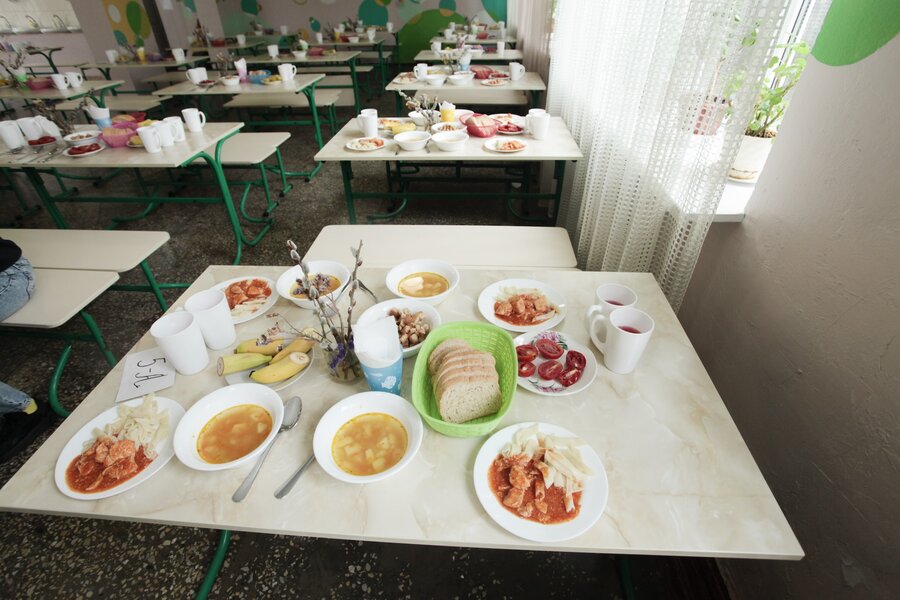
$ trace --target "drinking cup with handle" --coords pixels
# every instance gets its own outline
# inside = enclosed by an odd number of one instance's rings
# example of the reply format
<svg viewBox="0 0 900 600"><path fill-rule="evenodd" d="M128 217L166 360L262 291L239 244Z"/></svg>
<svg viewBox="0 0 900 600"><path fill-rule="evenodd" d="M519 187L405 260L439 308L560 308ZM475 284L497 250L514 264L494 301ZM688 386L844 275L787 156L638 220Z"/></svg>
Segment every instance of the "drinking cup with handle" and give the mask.
<svg viewBox="0 0 900 600"><path fill-rule="evenodd" d="M195 108L182 109L182 115L188 130L192 132L200 132L206 123L206 115L202 112Z"/></svg>
<svg viewBox="0 0 900 600"><path fill-rule="evenodd" d="M613 310L609 315L595 314L590 321L589 331L592 342L604 356L604 363L610 371L620 374L628 374L634 370L650 340L655 326L653 319L644 312L632 307L624 307Z"/></svg>

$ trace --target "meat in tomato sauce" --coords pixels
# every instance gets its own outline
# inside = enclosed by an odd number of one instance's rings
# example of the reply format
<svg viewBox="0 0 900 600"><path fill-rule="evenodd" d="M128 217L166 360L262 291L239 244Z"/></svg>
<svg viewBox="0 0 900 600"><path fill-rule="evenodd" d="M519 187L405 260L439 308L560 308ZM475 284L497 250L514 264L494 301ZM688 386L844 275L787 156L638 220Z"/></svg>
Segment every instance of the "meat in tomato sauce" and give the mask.
<svg viewBox="0 0 900 600"><path fill-rule="evenodd" d="M144 447L136 448L132 440L117 440L111 437L101 437L89 448L72 460L66 471L67 485L74 491L87 494L101 492L115 487L137 475L153 461L144 451Z"/></svg>
<svg viewBox="0 0 900 600"><path fill-rule="evenodd" d="M570 521L579 515L581 503L581 492L574 492L574 510L566 512L564 489L558 486L545 487L539 465L547 466L536 457L530 459L524 455L513 456L508 458L498 454L488 472L489 486L501 505L512 513L522 518L544 524L551 524Z"/></svg>
<svg viewBox="0 0 900 600"><path fill-rule="evenodd" d="M504 300L497 300L494 304L494 313L496 317L512 325L521 326L531 326L543 322L557 314L557 308L549 302L544 294L537 292L529 293L517 293Z"/></svg>

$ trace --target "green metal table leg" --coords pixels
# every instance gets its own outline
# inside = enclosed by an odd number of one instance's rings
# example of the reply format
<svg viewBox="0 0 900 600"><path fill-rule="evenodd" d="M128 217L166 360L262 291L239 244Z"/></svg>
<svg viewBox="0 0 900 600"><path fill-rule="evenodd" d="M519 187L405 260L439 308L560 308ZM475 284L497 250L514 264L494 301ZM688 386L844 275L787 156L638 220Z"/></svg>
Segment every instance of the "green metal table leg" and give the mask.
<svg viewBox="0 0 900 600"><path fill-rule="evenodd" d="M207 573L200 587L196 596L196 600L206 600L215 582L223 564L229 547L232 533L230 530L221 530L219 539L212 562L208 568Z"/></svg>
<svg viewBox="0 0 900 600"><path fill-rule="evenodd" d="M380 73L381 77L381 87L380 91L383 92L386 85L386 67L383 55L383 39L377 45L379 68Z"/></svg>
<svg viewBox="0 0 900 600"><path fill-rule="evenodd" d="M554 176L556 180L556 185L554 193L553 206L553 213L552 222L554 226L557 224L559 213L559 208L563 191L565 171L565 161L559 160L555 162Z"/></svg>
<svg viewBox="0 0 900 600"><path fill-rule="evenodd" d="M315 91L316 83L315 83L303 89L302 93L306 96L312 117L315 139L319 150L324 146L321 131L321 127L315 101Z"/></svg>
<svg viewBox="0 0 900 600"><path fill-rule="evenodd" d="M350 59L349 64L352 84L353 86L355 112L359 115L360 109L360 104L359 87L356 69L356 57Z"/></svg>
<svg viewBox="0 0 900 600"><path fill-rule="evenodd" d="M38 172L32 168L22 169L31 183L43 205L47 210L57 227L61 229L68 229L69 227L66 221L55 204L52 197L47 190Z"/></svg>
<svg viewBox="0 0 900 600"><path fill-rule="evenodd" d="M635 600L635 591L631 575L630 560L628 556L622 555L616 555L615 560L618 570L620 580L622 587L625 600Z"/></svg>
<svg viewBox="0 0 900 600"><path fill-rule="evenodd" d="M275 152L277 162L282 184L282 190L279 196L283 197L293 188L293 184L287 182L287 178L284 167L283 159L280 150L280 148L276 147Z"/></svg>
<svg viewBox="0 0 900 600"><path fill-rule="evenodd" d="M352 224L356 224L356 216L351 181L353 176L352 171L352 165L350 161L341 161L340 163L349 218L349 222Z"/></svg>
<svg viewBox="0 0 900 600"><path fill-rule="evenodd" d="M64 369L69 359L73 345L70 341L64 348L58 360L50 381L48 396L49 404L52 410L58 415L64 418L68 416L69 412L63 408L59 402L58 395L58 385Z"/></svg>
<svg viewBox="0 0 900 600"><path fill-rule="evenodd" d="M140 262L140 266L150 286L152 292L156 298L163 312L168 311L168 305L165 300L148 264L146 260Z"/></svg>
<svg viewBox="0 0 900 600"><path fill-rule="evenodd" d="M395 93L395 116L402 116L403 112L403 102L402 98L399 93Z"/></svg>
<svg viewBox="0 0 900 600"><path fill-rule="evenodd" d="M116 358L108 348L101 332L95 321L90 314L83 310L79 312L85 322L93 338L110 366L113 367L116 365Z"/></svg>

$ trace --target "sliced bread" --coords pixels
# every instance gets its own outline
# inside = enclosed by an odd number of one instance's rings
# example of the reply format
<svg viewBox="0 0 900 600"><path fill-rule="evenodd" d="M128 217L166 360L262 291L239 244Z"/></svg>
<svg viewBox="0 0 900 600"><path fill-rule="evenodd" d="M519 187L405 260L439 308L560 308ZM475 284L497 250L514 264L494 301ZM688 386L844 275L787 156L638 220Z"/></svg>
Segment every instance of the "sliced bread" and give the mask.
<svg viewBox="0 0 900 600"><path fill-rule="evenodd" d="M433 374L437 371L438 367L444 356L448 352L455 349L471 349L467 342L458 338L448 338L437 345L428 357L427 365L429 374Z"/></svg>
<svg viewBox="0 0 900 600"><path fill-rule="evenodd" d="M445 421L453 423L462 423L495 413L501 408L501 397L499 385L495 371L492 377L488 376L455 378L444 386L438 397L438 407L441 418Z"/></svg>

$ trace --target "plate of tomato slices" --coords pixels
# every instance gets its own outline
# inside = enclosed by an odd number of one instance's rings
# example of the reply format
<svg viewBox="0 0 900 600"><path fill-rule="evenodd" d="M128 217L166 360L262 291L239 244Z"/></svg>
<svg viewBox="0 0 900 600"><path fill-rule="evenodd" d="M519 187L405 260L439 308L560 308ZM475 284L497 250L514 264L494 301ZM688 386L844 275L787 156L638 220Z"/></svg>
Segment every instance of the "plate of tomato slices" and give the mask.
<svg viewBox="0 0 900 600"><path fill-rule="evenodd" d="M97 143L71 147L65 151L65 155L75 158L90 156L101 152L104 148L101 144Z"/></svg>
<svg viewBox="0 0 900 600"><path fill-rule="evenodd" d="M564 333L553 330L536 333L524 334L515 338L518 367L517 384L525 389L541 395L558 396L575 394L590 386L597 374L598 370L596 359L590 349L574 341Z"/></svg>

